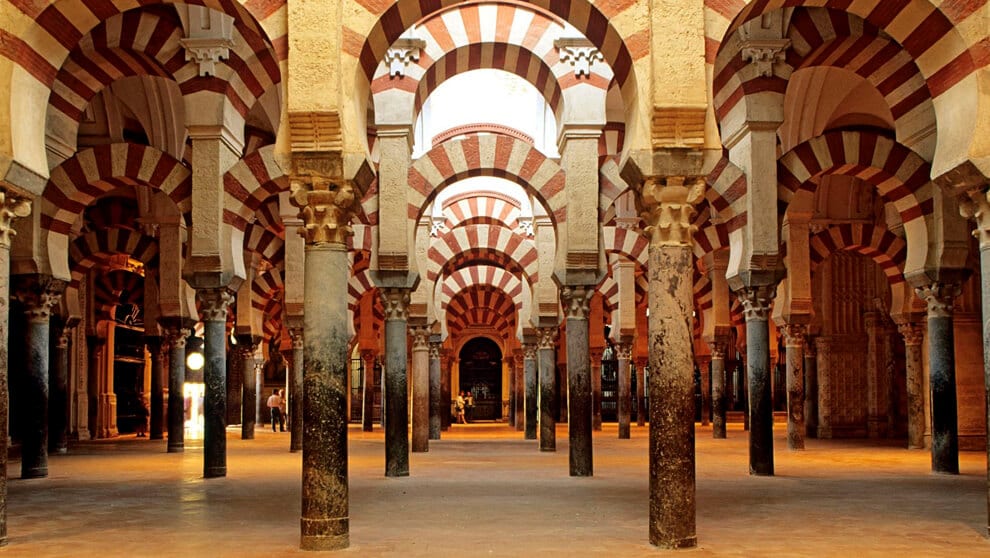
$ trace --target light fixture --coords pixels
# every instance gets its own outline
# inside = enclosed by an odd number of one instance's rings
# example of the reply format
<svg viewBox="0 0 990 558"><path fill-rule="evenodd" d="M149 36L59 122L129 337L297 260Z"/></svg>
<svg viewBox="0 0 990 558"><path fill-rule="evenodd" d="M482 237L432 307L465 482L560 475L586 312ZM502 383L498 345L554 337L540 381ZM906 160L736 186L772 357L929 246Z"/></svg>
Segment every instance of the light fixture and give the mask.
<svg viewBox="0 0 990 558"><path fill-rule="evenodd" d="M205 364L204 351L204 340L194 335L187 338L187 348L186 365L188 370L197 371L201 370Z"/></svg>
<svg viewBox="0 0 990 558"><path fill-rule="evenodd" d="M187 368L192 370L197 371L203 368L205 361L203 354L200 352L192 352L187 355L186 364Z"/></svg>

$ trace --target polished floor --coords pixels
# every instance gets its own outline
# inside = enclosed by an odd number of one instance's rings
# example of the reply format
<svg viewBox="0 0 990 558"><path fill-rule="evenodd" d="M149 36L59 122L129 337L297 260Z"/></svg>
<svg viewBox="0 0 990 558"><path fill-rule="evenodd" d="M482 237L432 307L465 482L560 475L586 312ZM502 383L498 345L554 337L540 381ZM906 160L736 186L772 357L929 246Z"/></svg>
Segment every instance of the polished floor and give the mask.
<svg viewBox="0 0 990 558"><path fill-rule="evenodd" d="M987 484L985 453L963 452L959 477L930 474L928 453L869 441L809 441L806 452L787 452L777 425L776 477L760 478L748 476L746 434L739 425L731 425L728 440L712 440L709 427L697 427L698 550L663 553L648 544L647 427L634 427L632 440L617 440L614 424L595 434L594 478L569 478L566 424L559 427L557 453L544 453L505 424L456 425L424 453L412 454L410 478L384 479L383 433L350 428L351 548L340 554L359 556L652 556L657 554L699 556L990 557L990 541L985 537ZM0 556L146 556L219 557L313 555L298 550L301 455L287 452L289 434L259 429L255 440L240 440L239 429L228 430L228 477L208 480L202 479L202 452L193 439L184 454L165 454L165 442L129 437L73 444L68 455L51 456L48 479L19 480L19 462L9 464L9 542Z"/></svg>

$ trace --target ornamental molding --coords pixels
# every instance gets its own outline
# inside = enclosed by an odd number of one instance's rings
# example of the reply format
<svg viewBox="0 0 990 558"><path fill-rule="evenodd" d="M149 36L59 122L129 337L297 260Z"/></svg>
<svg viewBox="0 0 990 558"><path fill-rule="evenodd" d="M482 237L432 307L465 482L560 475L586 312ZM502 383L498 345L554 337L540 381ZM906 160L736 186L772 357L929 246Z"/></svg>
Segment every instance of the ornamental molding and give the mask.
<svg viewBox="0 0 990 558"><path fill-rule="evenodd" d="M570 64L574 69L575 76L580 78L581 76L590 77L592 72L592 66L597 62L604 62L604 57L597 47L596 47L586 39L580 38L559 38L554 41L554 46L559 50L559 58L561 62Z"/></svg>
<svg viewBox="0 0 990 558"><path fill-rule="evenodd" d="M418 38L400 38L387 50L384 59L384 63L388 66L390 78L400 78L405 76L405 71L409 64L419 61L421 51L427 47L426 41Z"/></svg>

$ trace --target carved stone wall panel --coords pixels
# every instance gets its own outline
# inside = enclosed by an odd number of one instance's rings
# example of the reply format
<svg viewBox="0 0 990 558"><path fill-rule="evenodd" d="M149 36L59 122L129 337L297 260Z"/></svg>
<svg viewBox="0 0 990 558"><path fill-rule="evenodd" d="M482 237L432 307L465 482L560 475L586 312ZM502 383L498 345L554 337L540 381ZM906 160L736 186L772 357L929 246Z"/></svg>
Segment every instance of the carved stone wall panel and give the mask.
<svg viewBox="0 0 990 558"><path fill-rule="evenodd" d="M819 374L828 373L827 381L819 381L819 416L830 417L828 421L829 431L821 433L822 437L840 438L849 437L865 437L867 420L867 390L866 363L867 347L865 338L860 335L820 336L817 341L818 346Z"/></svg>

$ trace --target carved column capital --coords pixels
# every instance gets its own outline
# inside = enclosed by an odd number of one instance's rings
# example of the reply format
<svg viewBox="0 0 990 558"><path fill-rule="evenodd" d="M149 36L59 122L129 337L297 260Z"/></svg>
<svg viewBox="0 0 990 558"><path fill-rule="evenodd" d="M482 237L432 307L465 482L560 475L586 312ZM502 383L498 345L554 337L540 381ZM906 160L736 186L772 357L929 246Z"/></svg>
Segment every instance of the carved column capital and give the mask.
<svg viewBox="0 0 990 558"><path fill-rule="evenodd" d="M440 352L442 343L438 342L429 342L429 360L440 360Z"/></svg>
<svg viewBox="0 0 990 558"><path fill-rule="evenodd" d="M640 205L641 215L647 225L645 230L650 236L652 245L691 245L693 241L692 236L696 228L692 223L697 211L694 205L700 202L704 194L705 182L703 177L670 176L672 177L650 177L644 181L637 200Z"/></svg>
<svg viewBox="0 0 990 558"><path fill-rule="evenodd" d="M181 328L169 327L165 329L163 339L163 347L178 348L185 348L187 343L187 339L191 332L191 330L186 328Z"/></svg>
<svg viewBox="0 0 990 558"><path fill-rule="evenodd" d="M804 324L786 324L781 326L780 330L785 339L785 346L792 347L802 347L807 344L806 342L807 326Z"/></svg>
<svg viewBox="0 0 990 558"><path fill-rule="evenodd" d="M559 50L559 60L564 63L569 63L574 69L575 76L578 77L584 76L589 78L591 74L591 68L595 62L599 62L604 61L604 56L591 42L586 39L580 38L565 38L555 39L554 46Z"/></svg>
<svg viewBox="0 0 990 558"><path fill-rule="evenodd" d="M27 317L30 322L49 322L53 309L60 303L62 294L67 284L66 282L47 275L33 274L35 275L18 275L13 277L11 283L11 295L24 305Z"/></svg>
<svg viewBox="0 0 990 558"><path fill-rule="evenodd" d="M522 345L524 359L535 360L536 358L536 353L538 345L530 343L526 343Z"/></svg>
<svg viewBox="0 0 990 558"><path fill-rule="evenodd" d="M786 49L790 47L791 41L787 39L756 39L745 41L741 46L741 56L746 61L754 64L757 74L762 77L773 77L775 73L775 66L784 62Z"/></svg>
<svg viewBox="0 0 990 558"><path fill-rule="evenodd" d="M538 338L537 347L538 350L545 349L555 349L555 343L558 333L558 327L553 326L551 327L545 327L537 328L537 334Z"/></svg>
<svg viewBox="0 0 990 558"><path fill-rule="evenodd" d="M919 297L927 303L928 318L952 317L953 311L952 301L961 294L961 287L960 283L938 282L931 283L933 284L915 288L916 292Z"/></svg>
<svg viewBox="0 0 990 558"><path fill-rule="evenodd" d="M632 355L633 345L630 343L619 343L615 345L615 352L617 360L632 360Z"/></svg>
<svg viewBox="0 0 990 558"><path fill-rule="evenodd" d="M744 308L744 314L746 321L757 320L767 321L770 309L776 293L776 284L773 285L766 285L746 286L736 292Z"/></svg>
<svg viewBox="0 0 990 558"><path fill-rule="evenodd" d="M12 238L16 233L13 228L13 219L20 217L27 217L31 211L31 204L30 200L13 195L10 193L0 189L0 247L10 248L12 242Z"/></svg>
<svg viewBox="0 0 990 558"><path fill-rule="evenodd" d="M429 351L429 345L430 327L423 325L425 326L409 326L408 329L409 334L412 339L411 347L413 351Z"/></svg>
<svg viewBox="0 0 990 558"><path fill-rule="evenodd" d="M359 206L357 191L349 181L331 178L332 169L324 169L325 173L315 166L306 167L307 175L293 176L290 182L293 203L301 209L300 215L304 225L299 229L307 244L335 244L343 246L347 237L353 234L350 223Z"/></svg>
<svg viewBox="0 0 990 558"><path fill-rule="evenodd" d="M707 342L710 350L712 359L715 360L724 360L727 352L728 344L725 339L715 339Z"/></svg>
<svg viewBox="0 0 990 558"><path fill-rule="evenodd" d="M978 238L981 246L985 246L990 244L990 192L985 192L980 189L971 192L966 196L960 196L959 201L959 209L962 216L968 219L972 219L976 225L973 235Z"/></svg>
<svg viewBox="0 0 990 558"><path fill-rule="evenodd" d="M234 295L225 287L218 288L199 289L195 292L201 304L200 312L202 321L206 322L211 321L226 321L228 308L234 301Z"/></svg>
<svg viewBox="0 0 990 558"><path fill-rule="evenodd" d="M304 345L304 332L302 327L289 327L289 334L292 341L292 346L293 350L302 349Z"/></svg>
<svg viewBox="0 0 990 558"><path fill-rule="evenodd" d="M589 301L594 292L594 287L582 286L566 286L561 288L560 295L564 308L565 319L587 319L589 314Z"/></svg>
<svg viewBox="0 0 990 558"><path fill-rule="evenodd" d="M924 331L921 324L917 322L902 322L897 324L898 331L902 336L904 340L905 346L919 346L922 344L924 336Z"/></svg>
<svg viewBox="0 0 990 558"><path fill-rule="evenodd" d="M378 288L383 303L385 320L408 320L408 308L410 300L410 289L389 287Z"/></svg>

